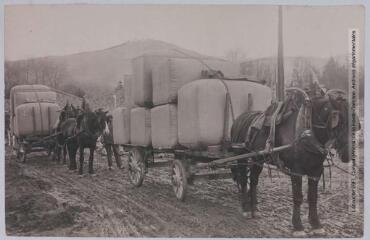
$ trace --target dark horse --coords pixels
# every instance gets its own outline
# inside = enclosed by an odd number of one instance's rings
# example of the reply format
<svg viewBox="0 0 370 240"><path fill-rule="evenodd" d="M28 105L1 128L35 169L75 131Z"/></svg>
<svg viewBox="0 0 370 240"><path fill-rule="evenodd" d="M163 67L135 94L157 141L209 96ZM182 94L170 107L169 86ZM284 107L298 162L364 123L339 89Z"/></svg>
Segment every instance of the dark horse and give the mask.
<svg viewBox="0 0 370 240"><path fill-rule="evenodd" d="M94 174L93 164L94 152L96 147L96 143L99 136L101 136L104 132L109 134L109 129L106 121L107 119L106 114L108 113L101 110L91 111L87 109L81 114L77 118L75 129L75 138L73 141L73 145L80 150L80 155L79 164L80 162L79 170L79 174L82 175L83 173L84 151L85 147L90 149L89 164L89 173ZM76 169L76 152L74 152L74 156L71 160L71 169Z"/></svg>
<svg viewBox="0 0 370 240"><path fill-rule="evenodd" d="M70 126L73 121L77 116L79 114L79 110L73 106L73 104L66 103L65 108L61 109L60 113L59 118L54 129L54 133L59 133L56 137L55 145L54 149L55 149L54 159L56 158L57 162L60 162L60 160L62 152L63 152L63 164L67 163L66 162L67 146L67 141L65 140L69 139L69 137L73 136L73 133L66 129L70 129Z"/></svg>
<svg viewBox="0 0 370 240"><path fill-rule="evenodd" d="M245 143L246 148L245 152L251 152L266 149L266 140L270 139L275 147L292 144L292 147L282 152L263 157L256 157L248 160L251 167L247 168L248 159L240 160L232 170L234 178L240 187L243 215L250 211L253 217L257 202L257 187L259 176L263 168L264 163L274 164L290 176L292 184L293 202L293 211L292 222L295 236L304 236L304 228L301 221L300 208L303 201L302 188L302 176L308 176L308 189L309 221L313 229L313 234L326 234L320 223L317 211L318 183L323 171L323 163L327 156L326 146L330 145L335 148L342 162L349 162L349 151L348 138L349 134L348 119L348 103L345 92L338 90L330 90L325 94L310 97L303 91L299 89L288 89L288 94L280 109L280 116L276 121L276 127L274 137L269 139L270 129L266 123L268 113L276 110L276 103L269 107L265 113L259 112L247 112L238 117L232 126L231 135L232 143ZM261 117L262 113L264 117L264 124L259 128L255 128L256 119ZM250 177L249 188L248 183L247 173Z"/></svg>

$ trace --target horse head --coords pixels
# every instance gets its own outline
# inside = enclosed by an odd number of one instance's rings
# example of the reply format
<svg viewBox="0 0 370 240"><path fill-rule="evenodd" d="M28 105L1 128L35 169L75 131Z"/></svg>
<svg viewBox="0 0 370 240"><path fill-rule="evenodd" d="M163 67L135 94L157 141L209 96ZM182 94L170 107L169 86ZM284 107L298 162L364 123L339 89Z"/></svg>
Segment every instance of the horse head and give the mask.
<svg viewBox="0 0 370 240"><path fill-rule="evenodd" d="M80 114L77 118L77 126L79 127L80 131L84 132L92 138L95 139L102 135L105 130L107 124L106 123L106 112L105 112L99 110L95 111L86 111Z"/></svg>
<svg viewBox="0 0 370 240"><path fill-rule="evenodd" d="M76 118L79 113L78 109L72 104L71 104L69 113L69 117L72 118Z"/></svg>
<svg viewBox="0 0 370 240"><path fill-rule="evenodd" d="M96 111L95 112L97 116L100 128L102 130L102 134L107 135L111 134L108 126L108 121L110 120L110 116L106 115L108 114L108 111L104 111L101 109L99 109Z"/></svg>
<svg viewBox="0 0 370 240"><path fill-rule="evenodd" d="M313 127L318 131L316 131L318 139L325 143L332 142L335 149L343 162L349 162L350 159L349 154L349 136L350 132L349 125L349 104L345 92L341 90L337 89L332 89L327 91L325 95L312 100L313 106L312 113L312 117ZM357 115L355 121L358 121ZM355 129L356 131L359 127Z"/></svg>

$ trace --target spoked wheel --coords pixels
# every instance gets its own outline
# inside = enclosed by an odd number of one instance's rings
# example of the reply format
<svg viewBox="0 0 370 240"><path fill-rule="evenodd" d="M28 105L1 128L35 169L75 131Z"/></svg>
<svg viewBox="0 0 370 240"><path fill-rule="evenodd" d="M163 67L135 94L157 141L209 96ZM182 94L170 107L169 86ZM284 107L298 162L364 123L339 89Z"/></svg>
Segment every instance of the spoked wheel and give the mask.
<svg viewBox="0 0 370 240"><path fill-rule="evenodd" d="M17 150L17 160L22 163L26 162L26 153L23 151Z"/></svg>
<svg viewBox="0 0 370 240"><path fill-rule="evenodd" d="M143 153L139 149L135 148L129 153L128 164L129 177L131 182L135 187L140 187L142 184L144 179L145 173L145 163Z"/></svg>
<svg viewBox="0 0 370 240"><path fill-rule="evenodd" d="M171 179L174 192L177 199L181 201L184 201L186 196L187 188L187 175L186 168L185 164L181 161L177 159L176 158L173 162L171 172Z"/></svg>

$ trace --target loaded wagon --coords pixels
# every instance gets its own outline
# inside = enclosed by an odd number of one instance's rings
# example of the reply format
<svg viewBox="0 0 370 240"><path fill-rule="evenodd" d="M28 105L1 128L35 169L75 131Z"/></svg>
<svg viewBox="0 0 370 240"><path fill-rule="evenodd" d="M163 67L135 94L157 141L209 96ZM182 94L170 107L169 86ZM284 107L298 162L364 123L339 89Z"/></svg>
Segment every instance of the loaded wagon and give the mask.
<svg viewBox="0 0 370 240"><path fill-rule="evenodd" d="M50 136L52 129L58 118L59 112L59 107L56 102L56 92L44 85L19 85L12 88L10 92L10 137L9 141L13 149L16 153L17 159L23 162L26 160L26 155L31 152L41 151L45 151L49 150L50 144L46 139Z"/></svg>
<svg viewBox="0 0 370 240"><path fill-rule="evenodd" d="M113 136L115 144L122 145L128 152L128 171L130 180L134 186L138 187L142 185L145 175L150 167L171 166L171 182L177 199L184 200L186 195L187 186L198 179L218 179L231 177L230 167L236 160L271 153L271 151L262 151L257 153L238 155L244 147L243 143L231 144L230 137L230 132L233 121L241 114L248 111L264 111L271 104L272 90L261 83L244 78L224 77L222 73L229 75L239 75L239 69L229 62L217 60L169 57L161 56L143 56L133 61L133 76L126 78L124 83L126 94L126 102L131 105L117 108L113 112ZM159 154L170 156L166 160L154 157ZM272 151L284 151L284 147Z"/></svg>

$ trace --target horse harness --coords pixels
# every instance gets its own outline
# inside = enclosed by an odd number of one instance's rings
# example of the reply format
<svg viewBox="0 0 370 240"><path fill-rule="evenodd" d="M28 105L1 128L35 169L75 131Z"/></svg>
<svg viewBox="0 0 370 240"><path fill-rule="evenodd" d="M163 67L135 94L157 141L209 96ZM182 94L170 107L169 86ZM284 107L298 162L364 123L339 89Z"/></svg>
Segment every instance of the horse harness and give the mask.
<svg viewBox="0 0 370 240"><path fill-rule="evenodd" d="M250 151L254 151L251 148L259 131L264 127L268 127L268 137L266 141L265 149L270 150L274 148L275 144L276 130L276 126L289 117L294 111L298 111L298 114L296 122L296 134L295 139L292 145L295 149L295 153L298 145L302 146L306 151L323 156L327 156L326 159L330 164L325 166L329 167L334 166L333 161L329 162L329 158L332 157L331 152L328 150L333 143L332 128L338 125L339 119L338 121L339 111L337 110L332 110L326 122L321 119L321 114L318 114L318 119L312 120L312 100L306 93L299 89L292 88L290 91L295 92L295 91L301 93L304 97L304 101L302 105L288 110L284 109L283 102L275 102L272 113L269 117L265 111L255 117L248 129L246 139L246 146ZM270 164L271 160L277 167L277 169L288 175L304 176L303 174L295 173L283 166L278 154L271 152L270 157L270 161L265 159L264 163ZM318 128L327 129L329 138L329 139L324 146L315 137L312 130L313 127ZM317 181L317 177L306 176ZM251 165L259 165L255 160Z"/></svg>

